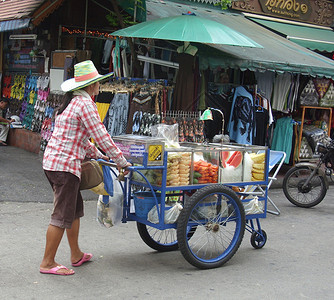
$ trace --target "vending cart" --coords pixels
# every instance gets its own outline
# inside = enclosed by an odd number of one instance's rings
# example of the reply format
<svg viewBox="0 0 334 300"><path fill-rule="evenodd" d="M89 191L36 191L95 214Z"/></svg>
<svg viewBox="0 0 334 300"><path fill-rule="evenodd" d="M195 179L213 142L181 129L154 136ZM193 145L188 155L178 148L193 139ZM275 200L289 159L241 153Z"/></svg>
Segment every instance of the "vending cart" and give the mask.
<svg viewBox="0 0 334 300"><path fill-rule="evenodd" d="M262 248L266 242L267 238L265 231L261 229L260 219L266 217L267 203L268 163L268 148L263 146L252 146L236 144L208 144L182 143L177 146L170 147L163 138L132 135L113 137L116 144L122 151L124 155L133 165L130 169L130 174L126 176L123 182L114 182L114 184L121 184L124 192L123 215L122 222L136 221L139 234L146 244L157 251L170 251L179 249L186 260L191 264L202 269L219 267L228 261L237 251L242 241L246 229L251 233L250 241L254 248ZM115 170L112 163L102 162L101 164Z"/></svg>

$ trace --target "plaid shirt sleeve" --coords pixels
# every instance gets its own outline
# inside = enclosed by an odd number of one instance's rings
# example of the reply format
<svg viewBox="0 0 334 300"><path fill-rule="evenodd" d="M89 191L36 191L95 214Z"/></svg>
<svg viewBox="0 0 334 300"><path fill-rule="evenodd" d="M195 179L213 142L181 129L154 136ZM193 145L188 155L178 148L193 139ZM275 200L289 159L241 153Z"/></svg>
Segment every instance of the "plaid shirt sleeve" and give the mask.
<svg viewBox="0 0 334 300"><path fill-rule="evenodd" d="M94 144L89 141L88 140L86 147L85 145L86 157L91 158L102 158L103 154L96 148Z"/></svg>

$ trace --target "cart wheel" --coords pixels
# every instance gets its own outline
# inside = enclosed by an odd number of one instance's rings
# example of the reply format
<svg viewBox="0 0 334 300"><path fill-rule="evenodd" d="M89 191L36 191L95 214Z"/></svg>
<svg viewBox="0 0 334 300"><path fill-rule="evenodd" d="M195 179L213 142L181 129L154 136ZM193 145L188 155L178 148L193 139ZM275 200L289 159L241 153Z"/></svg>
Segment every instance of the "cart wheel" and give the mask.
<svg viewBox="0 0 334 300"><path fill-rule="evenodd" d="M173 251L178 249L178 245L177 238L176 229L172 228L161 230L155 228L142 223L137 222L137 228L140 235L143 241L151 248L161 252Z"/></svg>
<svg viewBox="0 0 334 300"><path fill-rule="evenodd" d="M180 250L186 260L191 264L202 269L216 268L227 262L236 252L242 241L245 229L245 215L243 206L236 193L226 186L219 184L214 184L200 189L185 203L184 208L181 212L178 219L177 236ZM189 236L189 228L193 229L195 226L196 230L192 230L192 237Z"/></svg>
<svg viewBox="0 0 334 300"><path fill-rule="evenodd" d="M256 231L253 231L251 235L250 241L252 246L256 249L261 249L266 243L267 239L267 235L265 231L263 230L261 230L261 233Z"/></svg>

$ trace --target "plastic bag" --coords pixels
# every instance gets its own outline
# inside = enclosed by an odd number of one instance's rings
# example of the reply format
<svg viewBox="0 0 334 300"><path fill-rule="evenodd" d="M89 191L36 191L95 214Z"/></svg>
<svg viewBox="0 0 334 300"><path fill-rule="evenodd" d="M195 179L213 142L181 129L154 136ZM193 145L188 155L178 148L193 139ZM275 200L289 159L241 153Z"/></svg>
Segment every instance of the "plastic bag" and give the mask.
<svg viewBox="0 0 334 300"><path fill-rule="evenodd" d="M165 139L167 148L174 147L174 148L178 148L180 147L178 137L179 137L178 130L178 125L177 123L172 125L162 124L158 124L151 126L151 129L152 137L164 138Z"/></svg>
<svg viewBox="0 0 334 300"><path fill-rule="evenodd" d="M175 205L170 208L171 209L165 210L164 221L165 224L172 224L176 222L179 216L181 211L183 208L181 204L179 203L175 203ZM156 205L154 205L152 209L149 211L148 216L148 221L155 224L159 223L159 218ZM160 204L159 206L159 210L161 208ZM168 206L164 207L167 208L168 208Z"/></svg>
<svg viewBox="0 0 334 300"><path fill-rule="evenodd" d="M123 190L121 186L121 183L117 180L115 175L107 168L103 168L105 184L104 187L110 195L100 195L97 202L97 221L105 227L109 228L118 224L121 222L123 214L123 205L124 195Z"/></svg>
<svg viewBox="0 0 334 300"><path fill-rule="evenodd" d="M256 195L252 200L245 202L243 202L243 204L245 212L246 215L253 214L260 214L264 212L263 209L264 204L263 201L258 201L258 197Z"/></svg>

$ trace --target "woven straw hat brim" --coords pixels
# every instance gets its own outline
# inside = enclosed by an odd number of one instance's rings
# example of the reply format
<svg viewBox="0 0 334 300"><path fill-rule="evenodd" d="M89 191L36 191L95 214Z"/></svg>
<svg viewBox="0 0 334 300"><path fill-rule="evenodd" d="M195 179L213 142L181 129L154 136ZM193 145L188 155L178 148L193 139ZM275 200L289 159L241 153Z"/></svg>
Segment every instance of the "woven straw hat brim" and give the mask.
<svg viewBox="0 0 334 300"><path fill-rule="evenodd" d="M88 86L89 85L102 80L106 79L114 74L113 72L109 73L104 75L98 75L93 79L88 80L84 81L76 82L74 77L65 81L61 84L61 87L62 91L67 92L74 91Z"/></svg>

